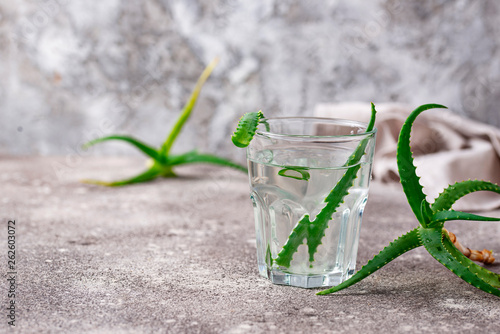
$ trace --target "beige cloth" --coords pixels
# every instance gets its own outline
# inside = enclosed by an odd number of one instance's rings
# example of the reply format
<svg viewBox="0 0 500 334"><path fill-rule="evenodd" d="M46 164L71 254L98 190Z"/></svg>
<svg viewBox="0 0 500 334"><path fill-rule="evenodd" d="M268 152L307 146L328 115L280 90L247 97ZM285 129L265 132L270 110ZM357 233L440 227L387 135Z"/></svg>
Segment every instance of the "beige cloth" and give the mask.
<svg viewBox="0 0 500 334"><path fill-rule="evenodd" d="M430 202L447 186L456 182L471 179L476 179L500 183L500 129L464 118L445 109L432 109L423 112L416 120L413 127L411 138L411 144L420 181ZM413 109L403 104L387 103L375 104L378 111L376 125L378 131L373 170L374 179L384 182L398 182L399 178L397 169L396 156L397 141L402 124ZM321 104L315 107L315 116L319 117L342 118L368 122L370 117L370 103L354 102L347 103ZM492 210L500 207L500 195L492 192L481 191L466 196L457 202L453 208L459 210L479 211Z"/></svg>

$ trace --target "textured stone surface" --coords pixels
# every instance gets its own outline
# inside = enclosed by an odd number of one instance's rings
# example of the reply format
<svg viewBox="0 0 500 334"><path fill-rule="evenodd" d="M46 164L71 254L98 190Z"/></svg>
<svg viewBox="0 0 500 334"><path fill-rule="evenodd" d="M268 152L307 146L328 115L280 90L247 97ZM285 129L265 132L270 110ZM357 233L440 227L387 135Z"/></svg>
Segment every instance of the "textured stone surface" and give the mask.
<svg viewBox="0 0 500 334"><path fill-rule="evenodd" d="M2 78L0 85L0 153L70 154L89 138L114 132L133 134L149 142L158 144L163 140L204 66L215 56L221 56L221 62L204 90L197 109L177 148L181 150L197 147L210 152L222 152L229 157L237 157L227 138L242 113L263 108L269 116L309 114L316 103L348 100L405 102L414 105L432 102L445 104L457 112L499 126L500 80L500 4L495 1L398 1L314 1L168 0L128 1L46 0L42 1L21 0L0 2L0 74ZM119 144L108 144L94 149L97 153L133 154L132 150Z"/></svg>
<svg viewBox="0 0 500 334"><path fill-rule="evenodd" d="M114 178L127 176L142 168L142 161L128 158L87 158L59 178L52 167L64 163L64 159L44 158L1 158L0 165L1 188L0 207L4 225L7 218L16 220L18 286L17 309L18 333L304 333L471 333L496 333L500 331L498 297L487 294L465 283L435 261L422 249L416 249L402 256L355 286L330 296L316 296L314 290L277 286L258 276L256 265L253 215L246 175L231 170L203 167L198 171L191 167L178 169L182 178L113 189L80 184L76 180L86 177ZM373 183L362 227L358 259L358 268L396 237L416 225L401 189ZM477 248L488 248L499 254L500 224L491 223L456 223L446 224L466 246ZM0 331L6 331L5 311L7 286L5 280L0 286L2 309ZM500 273L497 263L490 269ZM499 210L489 215L500 216Z"/></svg>

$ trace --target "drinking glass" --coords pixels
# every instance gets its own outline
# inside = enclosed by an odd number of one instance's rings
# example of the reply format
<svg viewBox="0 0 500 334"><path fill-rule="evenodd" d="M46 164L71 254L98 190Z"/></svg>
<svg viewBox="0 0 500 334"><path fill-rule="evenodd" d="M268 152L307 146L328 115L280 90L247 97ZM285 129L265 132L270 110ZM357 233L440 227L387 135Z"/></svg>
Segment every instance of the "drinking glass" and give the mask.
<svg viewBox="0 0 500 334"><path fill-rule="evenodd" d="M254 137L247 149L248 169L255 220L258 268L260 274L274 283L309 288L336 285L354 275L362 216L367 199L377 130L366 132L367 124L348 120L318 118L290 117L286 118L265 119L261 121ZM314 226L316 217L327 205L327 196L335 196L334 188L342 178L349 178L349 169L353 169L348 192L337 205L323 229ZM349 164L349 159L356 149L361 150L359 161ZM299 235L299 246L290 253L291 239ZM311 256L308 243L319 239L319 244ZM293 255L288 264L280 258L286 251Z"/></svg>

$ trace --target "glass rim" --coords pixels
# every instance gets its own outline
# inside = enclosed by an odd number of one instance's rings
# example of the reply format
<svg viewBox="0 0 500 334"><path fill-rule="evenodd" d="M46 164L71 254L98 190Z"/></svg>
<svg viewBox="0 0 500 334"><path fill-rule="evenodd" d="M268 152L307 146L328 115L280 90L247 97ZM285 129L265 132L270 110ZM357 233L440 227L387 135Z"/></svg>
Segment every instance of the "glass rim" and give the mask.
<svg viewBox="0 0 500 334"><path fill-rule="evenodd" d="M316 140L320 139L325 140L329 139L334 140L344 139L349 140L355 140L372 135L377 133L377 128L374 127L372 131L366 131L359 133L340 135L305 135L283 134L277 133L270 131L265 131L258 129L256 130L255 135L271 138L294 140L308 140L306 139ZM297 120L321 121L325 124L342 125L354 127L356 126L366 129L368 125L368 123L353 120L338 118L314 117L307 117L296 116L292 117L286 117L264 118L259 121L259 125L264 123L263 121Z"/></svg>

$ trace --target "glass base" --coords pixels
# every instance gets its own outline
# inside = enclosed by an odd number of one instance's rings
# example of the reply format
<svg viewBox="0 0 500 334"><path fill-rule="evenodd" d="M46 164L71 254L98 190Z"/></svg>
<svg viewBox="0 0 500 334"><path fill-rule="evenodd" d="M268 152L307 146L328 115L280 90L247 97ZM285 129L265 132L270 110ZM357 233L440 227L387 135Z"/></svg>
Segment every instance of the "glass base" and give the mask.
<svg viewBox="0 0 500 334"><path fill-rule="evenodd" d="M261 268L265 270L260 270L260 274L270 280L273 284L284 285L306 288L331 287L339 284L351 277L354 273L354 269L346 273L340 273L340 272L321 275L305 275L288 273L277 270L272 270Z"/></svg>

